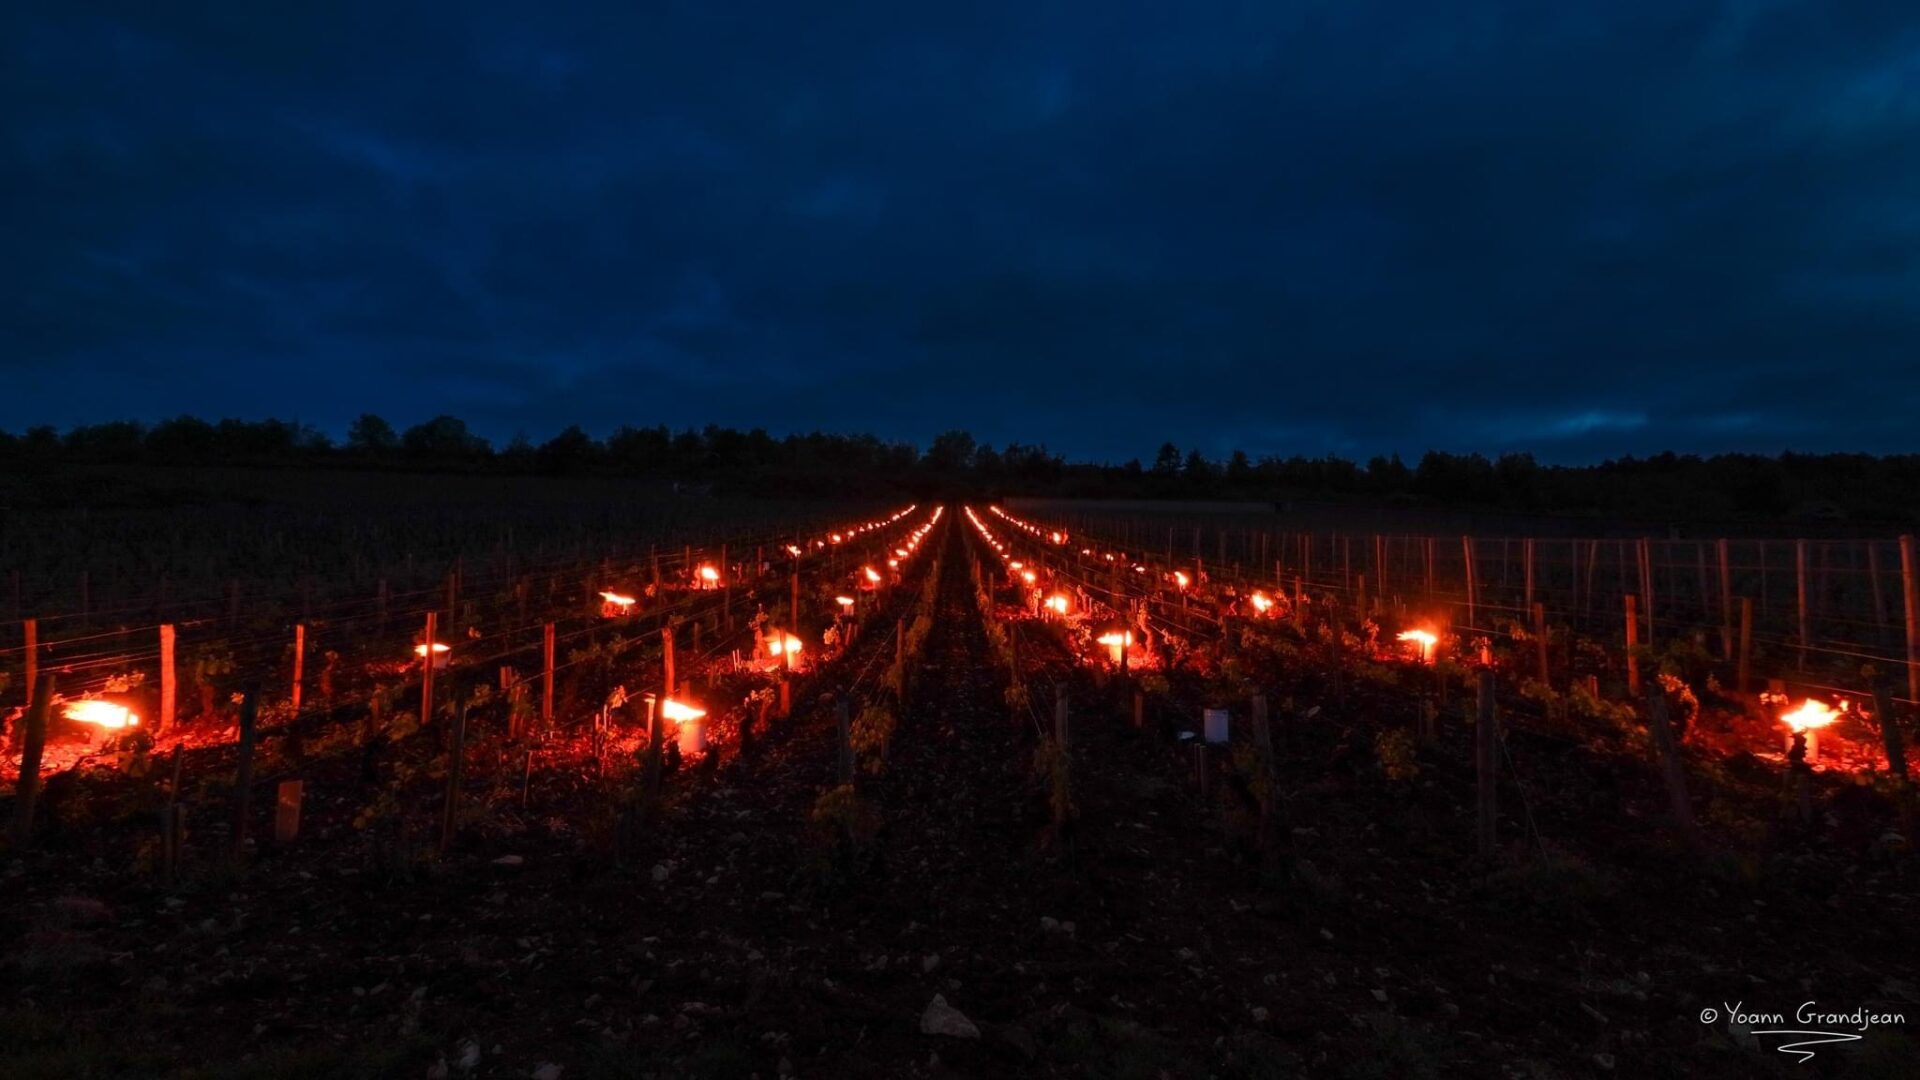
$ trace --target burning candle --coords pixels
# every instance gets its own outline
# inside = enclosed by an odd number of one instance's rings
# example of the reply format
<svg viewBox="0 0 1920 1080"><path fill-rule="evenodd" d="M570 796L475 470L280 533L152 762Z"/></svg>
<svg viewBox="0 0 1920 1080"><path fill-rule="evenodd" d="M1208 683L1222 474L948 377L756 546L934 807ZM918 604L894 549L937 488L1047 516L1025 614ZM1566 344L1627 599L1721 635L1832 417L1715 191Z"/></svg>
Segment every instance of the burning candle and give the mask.
<svg viewBox="0 0 1920 1080"><path fill-rule="evenodd" d="M1808 763L1818 761L1818 730L1839 720L1840 714L1823 702L1808 699L1796 709L1782 714L1780 720L1788 726L1786 737L1786 751L1791 754L1794 735L1804 735L1806 739Z"/></svg>
<svg viewBox="0 0 1920 1080"><path fill-rule="evenodd" d="M1099 637L1097 642L1108 647L1111 662L1117 665L1123 662L1124 651L1132 644L1132 636L1130 631L1125 633L1117 632L1110 632Z"/></svg>
<svg viewBox="0 0 1920 1080"><path fill-rule="evenodd" d="M70 720L112 730L118 730L139 725L139 717L125 707L104 700L91 699L71 702L63 708L63 716Z"/></svg>
<svg viewBox="0 0 1920 1080"><path fill-rule="evenodd" d="M1068 597L1063 594L1055 594L1047 598L1046 603L1047 608L1059 615L1065 616L1069 609L1070 603Z"/></svg>
<svg viewBox="0 0 1920 1080"><path fill-rule="evenodd" d="M1397 640L1416 643L1419 662L1424 663L1431 663L1434 655L1434 649L1438 639L1433 632L1423 629L1416 629L1402 632L1396 635Z"/></svg>
<svg viewBox="0 0 1920 1080"><path fill-rule="evenodd" d="M1274 602L1264 592L1253 592L1250 598L1251 604L1257 613L1264 614L1271 610Z"/></svg>

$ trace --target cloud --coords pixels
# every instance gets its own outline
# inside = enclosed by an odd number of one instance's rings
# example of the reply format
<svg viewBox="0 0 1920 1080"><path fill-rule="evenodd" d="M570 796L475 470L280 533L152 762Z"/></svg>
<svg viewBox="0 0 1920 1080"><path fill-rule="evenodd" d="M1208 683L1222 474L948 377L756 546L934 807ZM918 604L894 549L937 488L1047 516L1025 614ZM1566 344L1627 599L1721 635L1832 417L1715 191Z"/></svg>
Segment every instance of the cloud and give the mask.
<svg viewBox="0 0 1920 1080"><path fill-rule="evenodd" d="M287 413L336 428L370 408L403 420L455 409L493 436L623 422L868 429L921 441L952 426L1098 458L1149 456L1161 441L1266 454L1532 448L1551 460L1675 449L1908 448L1903 419L1920 399L1920 310L1911 301L1920 232L1920 11L1801 2L1636 2L1572 8L1480 0L1439 11L1394 2L1185 10L1147 2L971 5L936 12L895 5L588 5L535 17L512 5L352 4L303 13L235 4L19 9L0 17L0 214L12 254L0 267L0 426L193 412Z"/></svg>

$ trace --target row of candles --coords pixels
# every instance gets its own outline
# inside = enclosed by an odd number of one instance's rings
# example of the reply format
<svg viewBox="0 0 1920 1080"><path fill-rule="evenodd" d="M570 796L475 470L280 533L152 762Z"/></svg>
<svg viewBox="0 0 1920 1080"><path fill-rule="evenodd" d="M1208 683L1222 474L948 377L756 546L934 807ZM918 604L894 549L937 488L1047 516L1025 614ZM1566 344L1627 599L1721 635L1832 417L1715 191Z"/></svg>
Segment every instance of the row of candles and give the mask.
<svg viewBox="0 0 1920 1080"><path fill-rule="evenodd" d="M1778 720L1786 727L1785 740L1789 754L1796 738L1806 738L1808 761L1819 760L1818 731L1836 722L1849 711L1849 702L1842 700L1838 708L1809 697L1790 710L1785 697L1763 699L1763 703L1779 707ZM1398 632L1395 639L1407 647L1410 659L1425 665L1435 664L1441 637L1433 630L1422 626ZM1009 525L1056 546L1065 546L1070 536L1065 532L1021 519L994 505L988 510ZM1030 587L1037 578L1013 557L969 508L968 515L990 543ZM1080 548L1081 556L1130 565L1135 573L1146 574L1148 569L1123 552L1097 552L1090 546ZM1114 664L1121 663L1121 651L1132 644L1132 634L1116 630L1098 637L1098 643L1109 647ZM1254 618L1275 616L1278 608L1271 594L1257 589L1248 595ZM1183 569L1168 570L1164 578L1176 592L1186 594L1195 582ZM1046 606L1060 614L1068 612L1066 597L1058 595L1049 598Z"/></svg>
<svg viewBox="0 0 1920 1080"><path fill-rule="evenodd" d="M84 698L63 703L60 713L65 719L109 731L118 731L138 727L142 718L129 707L103 698ZM915 503L882 519L845 526L805 541L814 551L842 544L871 531L893 525L911 514L918 507ZM612 590L600 591L602 617L617 618L633 614L639 597ZM446 670L450 665L452 648L446 642L416 643L412 652L425 663L430 654L434 670ZM702 563L690 571L690 586L697 591L721 588L724 582L720 570L711 563ZM663 718L676 723L705 716L705 710L670 699L662 704ZM904 550L898 549L888 565L894 567L911 552L939 518L937 510L931 522L915 532ZM769 653L778 656L785 652L790 659L802 649L799 639L789 634L769 645ZM797 559L807 551L799 542L785 545L787 552ZM871 566L862 568L869 582L875 585L881 578ZM851 598L843 598L849 607Z"/></svg>

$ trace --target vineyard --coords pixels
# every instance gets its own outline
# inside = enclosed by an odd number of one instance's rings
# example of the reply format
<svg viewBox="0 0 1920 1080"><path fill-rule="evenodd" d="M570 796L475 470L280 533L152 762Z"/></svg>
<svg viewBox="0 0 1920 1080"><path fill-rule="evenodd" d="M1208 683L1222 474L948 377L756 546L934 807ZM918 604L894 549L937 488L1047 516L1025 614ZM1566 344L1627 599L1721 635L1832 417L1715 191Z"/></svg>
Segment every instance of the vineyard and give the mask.
<svg viewBox="0 0 1920 1080"><path fill-rule="evenodd" d="M469 489L420 512L314 513L267 523L235 509L50 517L0 534L16 615L0 645L0 824L1 1076L559 1076L1267 1076L1910 1075L1915 1041L1885 1028L1803 1067L1771 1037L1700 1018L1728 1001L1787 1008L1807 999L1920 1015L1906 739L1915 693L1913 541L1343 535L1137 512L1042 514L995 505L676 504L641 497L590 513L543 502L482 516Z"/></svg>

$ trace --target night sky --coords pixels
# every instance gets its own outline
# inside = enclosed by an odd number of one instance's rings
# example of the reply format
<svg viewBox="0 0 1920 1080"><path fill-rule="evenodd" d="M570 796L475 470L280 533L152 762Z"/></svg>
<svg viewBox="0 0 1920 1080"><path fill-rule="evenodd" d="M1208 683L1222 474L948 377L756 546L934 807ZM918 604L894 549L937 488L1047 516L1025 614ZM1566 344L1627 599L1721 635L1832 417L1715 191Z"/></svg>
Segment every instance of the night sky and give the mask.
<svg viewBox="0 0 1920 1080"><path fill-rule="evenodd" d="M1150 458L1163 439L1215 455L1529 450L1549 462L1673 450L1913 450L1920 375L1920 5L1892 0L1314 3L700 3L522 4L27 4L0 17L0 428L192 414L295 418L339 433L363 410L404 425L449 411L496 440L631 423L867 431L922 444L947 427L1096 459Z"/></svg>

